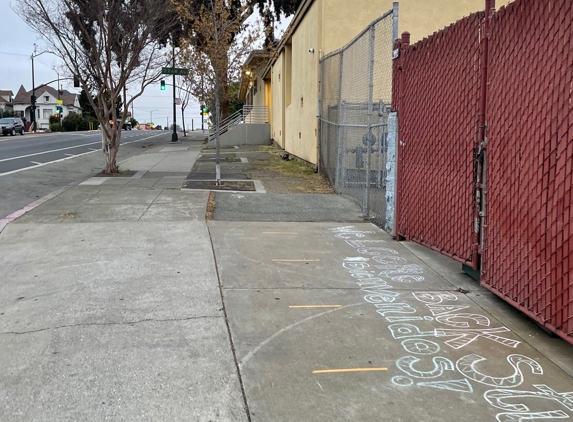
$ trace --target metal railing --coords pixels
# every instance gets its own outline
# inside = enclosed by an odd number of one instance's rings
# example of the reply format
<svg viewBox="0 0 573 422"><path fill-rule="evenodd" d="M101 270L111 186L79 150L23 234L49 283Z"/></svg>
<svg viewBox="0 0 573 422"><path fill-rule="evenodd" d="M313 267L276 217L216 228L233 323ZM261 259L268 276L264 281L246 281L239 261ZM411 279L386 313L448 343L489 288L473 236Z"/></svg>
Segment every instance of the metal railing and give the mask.
<svg viewBox="0 0 573 422"><path fill-rule="evenodd" d="M268 106L259 106L245 105L242 109L230 115L221 122L218 129L219 136L227 132L234 127L240 124L262 124L269 123L269 110ZM216 133L214 127L210 132L209 137L209 141L214 140Z"/></svg>

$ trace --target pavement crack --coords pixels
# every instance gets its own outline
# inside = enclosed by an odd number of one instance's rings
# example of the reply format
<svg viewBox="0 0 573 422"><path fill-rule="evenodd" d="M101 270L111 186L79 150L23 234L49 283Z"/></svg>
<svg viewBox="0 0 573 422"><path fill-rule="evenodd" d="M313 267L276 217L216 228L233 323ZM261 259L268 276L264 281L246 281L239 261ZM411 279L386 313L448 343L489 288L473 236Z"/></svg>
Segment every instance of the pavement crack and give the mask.
<svg viewBox="0 0 573 422"><path fill-rule="evenodd" d="M243 381L242 377L240 364L238 360L231 329L226 308L221 279L212 235L208 224L206 224L212 249L213 257L218 283L224 318L226 325L233 357L244 404L244 410L245 410L248 422L252 422L252 418Z"/></svg>
<svg viewBox="0 0 573 422"><path fill-rule="evenodd" d="M203 316L198 316L182 318L177 318L159 319L149 318L140 320L121 322L92 323L67 324L54 327L47 327L39 329L26 331L14 331L0 332L0 335L21 335L61 329L81 327L98 326L113 326L132 325L150 322L176 322L193 320L197 319L218 318L222 318L222 315L207 315Z"/></svg>

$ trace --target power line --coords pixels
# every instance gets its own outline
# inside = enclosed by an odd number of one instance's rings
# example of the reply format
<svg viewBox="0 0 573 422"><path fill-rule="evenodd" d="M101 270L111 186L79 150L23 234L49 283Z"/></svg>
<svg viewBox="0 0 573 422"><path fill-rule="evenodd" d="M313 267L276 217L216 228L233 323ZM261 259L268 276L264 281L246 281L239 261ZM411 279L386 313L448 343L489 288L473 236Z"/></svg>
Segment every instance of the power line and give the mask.
<svg viewBox="0 0 573 422"><path fill-rule="evenodd" d="M16 53L2 52L0 50L0 54L6 55L19 56L26 57L30 58L30 55L20 54Z"/></svg>

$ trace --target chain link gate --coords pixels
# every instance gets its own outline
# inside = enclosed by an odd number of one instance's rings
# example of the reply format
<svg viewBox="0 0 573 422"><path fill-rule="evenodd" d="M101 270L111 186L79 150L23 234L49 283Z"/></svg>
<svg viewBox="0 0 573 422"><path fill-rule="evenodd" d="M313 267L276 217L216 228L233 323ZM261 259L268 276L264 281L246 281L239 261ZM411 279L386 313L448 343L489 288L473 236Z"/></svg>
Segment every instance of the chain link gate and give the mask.
<svg viewBox="0 0 573 422"><path fill-rule="evenodd" d="M320 140L320 168L329 178L332 185L337 193L349 195L361 205L364 216L370 218L379 225L386 225L386 200L388 145L388 122L392 92L392 44L397 35L398 4L394 3L393 9L374 21L364 30L344 47L329 54L320 60Z"/></svg>

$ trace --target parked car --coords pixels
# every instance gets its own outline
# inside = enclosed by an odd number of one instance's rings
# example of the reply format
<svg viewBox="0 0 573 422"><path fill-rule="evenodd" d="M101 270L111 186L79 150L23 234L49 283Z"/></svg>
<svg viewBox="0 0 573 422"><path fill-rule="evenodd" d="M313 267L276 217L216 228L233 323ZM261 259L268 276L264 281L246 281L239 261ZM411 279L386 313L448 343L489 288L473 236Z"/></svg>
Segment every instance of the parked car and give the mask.
<svg viewBox="0 0 573 422"><path fill-rule="evenodd" d="M5 136L9 134L15 136L17 132L21 135L24 135L24 125L23 121L19 118L2 118L0 121L0 126L2 131L2 135Z"/></svg>

